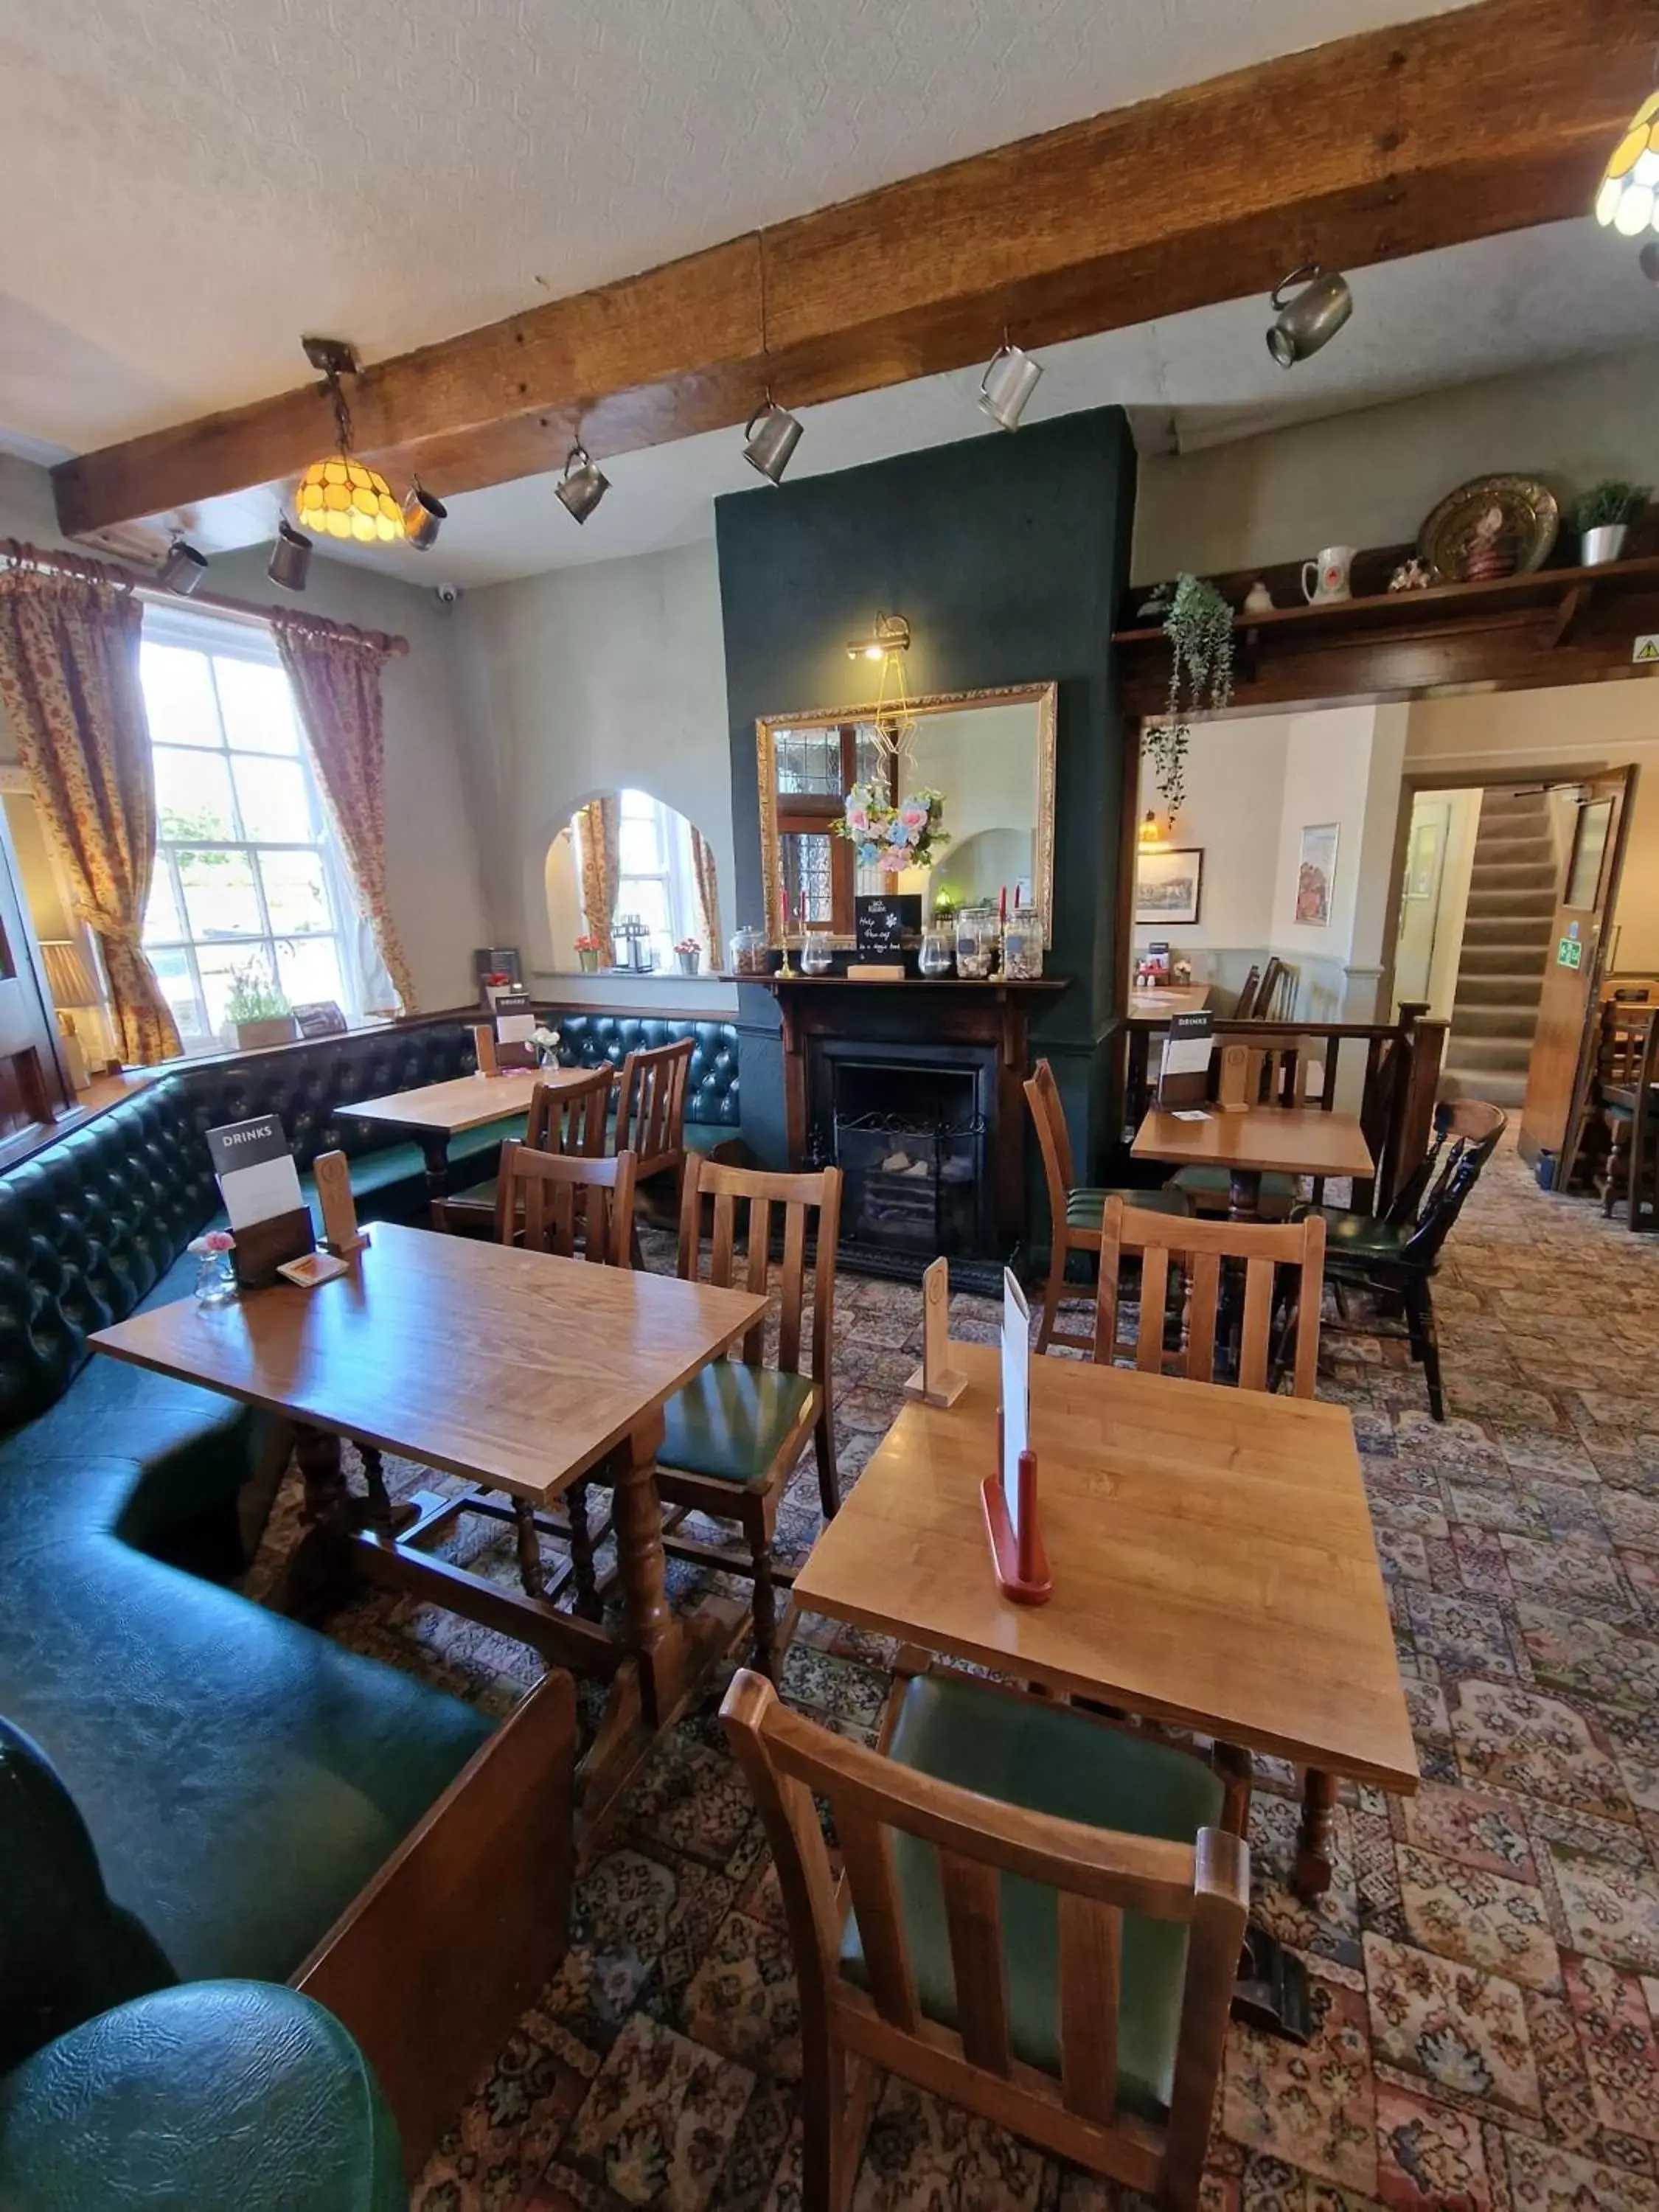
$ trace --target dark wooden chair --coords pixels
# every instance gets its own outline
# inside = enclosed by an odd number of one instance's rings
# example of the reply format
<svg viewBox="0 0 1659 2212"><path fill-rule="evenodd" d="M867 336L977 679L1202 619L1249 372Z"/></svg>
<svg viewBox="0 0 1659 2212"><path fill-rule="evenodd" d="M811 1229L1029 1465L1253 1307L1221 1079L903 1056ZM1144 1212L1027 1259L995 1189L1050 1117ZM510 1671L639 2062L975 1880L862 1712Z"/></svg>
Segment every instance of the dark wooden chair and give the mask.
<svg viewBox="0 0 1659 2212"><path fill-rule="evenodd" d="M1646 1000L1630 1000L1615 995L1603 1000L1588 1012L1572 1116L1558 1173L1559 1188L1588 1190L1604 1200L1626 1173L1630 1114L1625 1100L1633 1090L1653 1009ZM1610 1112L1607 1102L1610 1093L1615 1102Z"/></svg>
<svg viewBox="0 0 1659 2212"><path fill-rule="evenodd" d="M1258 992L1252 1010L1252 1018L1270 1022L1278 1018L1277 1005L1288 972L1283 961L1276 954L1269 957L1263 971Z"/></svg>
<svg viewBox="0 0 1659 2212"><path fill-rule="evenodd" d="M1481 1172L1504 1133L1508 1117L1497 1107L1480 1101L1447 1101L1436 1107L1434 1136L1427 1154L1384 1215L1374 1216L1327 1208L1311 1209L1326 1222L1326 1274L1340 1295L1346 1289L1362 1289L1403 1310L1413 1355L1423 1365L1432 1419L1445 1419L1443 1381L1431 1285L1444 1244Z"/></svg>
<svg viewBox="0 0 1659 2212"><path fill-rule="evenodd" d="M1611 1131L1612 1143L1603 1175L1602 1210L1609 1218L1621 1196L1627 1206L1627 1224L1632 1231L1649 1233L1659 1229L1659 1007L1644 1006L1645 1021L1639 1035L1639 1049L1632 1055L1627 1050L1621 1054L1628 1080L1601 1082L1601 1108Z"/></svg>
<svg viewBox="0 0 1659 2212"><path fill-rule="evenodd" d="M693 1153L684 1163L678 1266L683 1280L699 1279L702 1200L712 1200L713 1230L708 1280L716 1286L767 1291L775 1208L782 1215L781 1302L775 1365L764 1364L765 1322L758 1322L741 1340L738 1358L715 1360L666 1403L656 1475L659 1494L667 1507L663 1544L669 1554L751 1578L756 1664L769 1676L776 1666L775 1585L793 1577L775 1568L770 1553L780 1502L810 1435L815 1443L821 1508L826 1521L839 1509L832 1404L833 1305L842 1176L834 1166L810 1174L772 1174L716 1164ZM738 1524L744 1548L696 1541L678 1533L688 1514ZM809 1234L815 1239L809 1372L799 1372ZM745 1251L738 1257L740 1206L746 1212Z"/></svg>
<svg viewBox="0 0 1659 2212"><path fill-rule="evenodd" d="M602 1157L606 1148L607 1117L614 1076L609 1066L596 1069L580 1081L536 1085L532 1091L523 1145L540 1152L590 1158ZM432 1202L432 1227L444 1232L487 1236L495 1233L499 1170L497 1176Z"/></svg>
<svg viewBox="0 0 1659 2212"><path fill-rule="evenodd" d="M1233 1012L1233 1018L1239 1020L1253 1018L1255 1013L1261 978L1260 965L1253 963L1240 990Z"/></svg>
<svg viewBox="0 0 1659 2212"><path fill-rule="evenodd" d="M615 1143L616 1150L632 1149L639 1161L638 1181L641 1188L655 1181L672 1179L672 1220L678 1221L687 1156L684 1131L687 1085L696 1042L689 1037L670 1045L629 1053L620 1073ZM635 1246L635 1265L642 1264Z"/></svg>
<svg viewBox="0 0 1659 2212"><path fill-rule="evenodd" d="M1176 1220L1127 1207L1115 1195L1107 1202L1103 1228L1093 1359L1107 1365L1132 1355L1141 1372L1179 1374L1200 1382L1217 1381L1216 1349L1224 1261L1242 1262L1244 1280L1236 1381L1246 1389L1273 1389L1273 1317L1281 1297L1290 1307L1295 1334L1293 1395L1312 1398L1316 1379L1326 1224L1317 1214L1294 1224L1261 1224ZM1139 1257L1139 1296L1135 1336L1127 1336L1119 1277L1125 1255ZM1166 1322L1172 1290L1184 1319L1184 1343L1166 1349Z"/></svg>
<svg viewBox="0 0 1659 2212"><path fill-rule="evenodd" d="M834 1735L784 1708L767 1680L741 1670L728 1689L721 1719L761 1813L776 1866L795 1958L804 2047L802 2200L807 2212L848 2212L878 2075L890 2072L1179 2212L1197 2207L1249 1899L1249 1847L1223 1826L1223 1784L1194 1753L1060 1705L945 1671L897 1680L877 1750ZM814 1799L827 1800L845 1872L837 1883Z"/></svg>
<svg viewBox="0 0 1659 2212"><path fill-rule="evenodd" d="M1107 1200L1119 1194L1129 1204L1157 1212L1184 1215L1189 1211L1184 1194L1174 1190L1127 1189L1115 1193L1104 1188L1076 1187L1072 1152L1061 1102L1049 1061L1040 1059L1023 1087L1037 1137L1050 1212L1050 1261L1037 1342L1038 1352L1046 1352L1052 1344L1087 1352L1092 1339L1057 1329L1058 1308L1066 1291L1066 1265L1073 1252L1097 1258L1101 1227Z"/></svg>

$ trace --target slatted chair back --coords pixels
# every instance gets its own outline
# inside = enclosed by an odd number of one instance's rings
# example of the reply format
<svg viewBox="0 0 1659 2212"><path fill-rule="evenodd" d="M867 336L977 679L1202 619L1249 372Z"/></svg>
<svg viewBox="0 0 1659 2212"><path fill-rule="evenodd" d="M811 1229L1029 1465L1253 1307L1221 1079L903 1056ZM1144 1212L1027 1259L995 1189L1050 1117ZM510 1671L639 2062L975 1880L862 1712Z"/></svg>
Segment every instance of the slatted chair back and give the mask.
<svg viewBox="0 0 1659 2212"><path fill-rule="evenodd" d="M1074 1182L1073 1159L1063 1109L1050 1062L1041 1058L1023 1086L1036 1131L1049 1204L1052 1231L1056 1239L1061 1236L1066 1224L1067 1195Z"/></svg>
<svg viewBox="0 0 1659 2212"><path fill-rule="evenodd" d="M775 1365L785 1372L799 1372L809 1233L815 1238L810 1373L827 1396L831 1388L834 1292L842 1173L833 1165L812 1173L781 1174L725 1166L693 1153L687 1158L680 1218L678 1274L685 1281L699 1280L702 1204L708 1199L713 1209L708 1280L713 1286L768 1293L775 1207L782 1216L781 1308ZM749 1365L763 1365L767 1317L763 1316L741 1340L738 1357Z"/></svg>
<svg viewBox="0 0 1659 2212"><path fill-rule="evenodd" d="M689 1072L695 1048L694 1039L686 1038L671 1045L629 1053L623 1065L616 1139L617 1149L633 1149L638 1159L641 1181L670 1169L678 1170L684 1158L684 1127Z"/></svg>
<svg viewBox="0 0 1659 2212"><path fill-rule="evenodd" d="M1310 1398L1315 1395L1326 1235L1325 1222L1317 1214L1296 1224L1254 1224L1162 1215L1129 1206L1117 1196L1108 1200L1103 1215L1093 1358L1109 1365L1131 1355L1141 1372L1181 1374L1192 1380L1213 1382L1224 1261L1243 1263L1244 1287L1237 1380L1245 1389L1271 1389L1276 1269L1296 1268L1300 1277L1291 1295L1296 1317L1293 1395ZM1139 1255L1140 1279L1136 1336L1129 1338L1119 1284L1124 1255ZM1173 1268L1178 1269L1185 1310L1186 1343L1168 1352L1164 1342Z"/></svg>
<svg viewBox="0 0 1659 2212"><path fill-rule="evenodd" d="M607 1158L538 1151L526 1144L503 1146L497 1182L495 1230L497 1242L522 1243L525 1249L623 1267L629 1267L637 1158L629 1150Z"/></svg>
<svg viewBox="0 0 1659 2212"><path fill-rule="evenodd" d="M899 2075L1171 2206L1197 2204L1249 1894L1249 1849L1238 1837L1206 1827L1191 1845L1091 1827L990 1799L907 1767L788 1711L763 1678L744 1669L734 1677L721 1711L726 1735L757 1802L776 1864L793 1947L805 2041L805 2072L836 2127L849 2058ZM1188 1926L1187 1962L1171 2100L1164 2130L1118 2113L1120 1993L1125 1912ZM1057 2078L1017 2060L1011 2047L1000 1878L1014 1875L1053 1891L1058 1921ZM895 1842L900 1836L935 1854L954 1975L957 2021L953 2028L921 2014L896 1869ZM809 2146L809 2160L839 2169L840 2187L821 2190L816 2202L832 2204L849 2182L858 2146L834 2140ZM842 1926L848 1906L857 1919L868 1990L853 1985L838 1970ZM814 1796L828 1800L846 1872L836 1883Z"/></svg>
<svg viewBox="0 0 1659 2212"><path fill-rule="evenodd" d="M1603 1002L1601 1012L1594 1078L1599 1092L1632 1088L1637 1084L1650 1028L1655 1018L1655 1010L1646 1003L1610 1000Z"/></svg>
<svg viewBox="0 0 1659 2212"><path fill-rule="evenodd" d="M579 1081L537 1085L532 1091L524 1142L536 1151L599 1158L605 1152L609 1105L615 1075L608 1064L583 1076Z"/></svg>
<svg viewBox="0 0 1659 2212"><path fill-rule="evenodd" d="M1261 972L1259 964L1253 963L1240 990L1233 1012L1233 1018L1240 1020L1253 1018L1255 1013L1260 991Z"/></svg>
<svg viewBox="0 0 1659 2212"><path fill-rule="evenodd" d="M1431 1269L1466 1201L1507 1127L1507 1115L1494 1105L1474 1100L1445 1101L1436 1108L1435 1134L1410 1210L1398 1212L1396 1219L1413 1222L1413 1233L1400 1252L1401 1262L1423 1273Z"/></svg>
<svg viewBox="0 0 1659 2212"><path fill-rule="evenodd" d="M1266 964L1252 1012L1252 1018L1267 1021L1273 1019L1282 981L1286 972L1284 962L1277 955L1270 956Z"/></svg>

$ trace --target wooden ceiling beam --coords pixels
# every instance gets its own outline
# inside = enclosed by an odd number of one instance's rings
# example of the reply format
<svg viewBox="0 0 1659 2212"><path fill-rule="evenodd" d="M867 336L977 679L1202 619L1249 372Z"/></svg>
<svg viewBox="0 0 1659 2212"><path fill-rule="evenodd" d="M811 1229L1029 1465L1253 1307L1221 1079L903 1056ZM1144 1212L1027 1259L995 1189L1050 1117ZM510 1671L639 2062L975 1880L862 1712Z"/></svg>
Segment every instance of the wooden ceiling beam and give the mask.
<svg viewBox="0 0 1659 2212"><path fill-rule="evenodd" d="M1584 213L1607 153L1650 81L1659 0L1479 0L1476 5L1296 53L952 164L672 263L370 366L350 389L358 450L446 495L556 467L578 434L597 458L743 422L769 384L786 404L811 404L964 366L986 357L1007 324L1025 344L1049 344L1261 292L1304 258L1351 269ZM53 472L62 528L77 537L296 474L331 443L331 412L316 384L66 461Z"/></svg>

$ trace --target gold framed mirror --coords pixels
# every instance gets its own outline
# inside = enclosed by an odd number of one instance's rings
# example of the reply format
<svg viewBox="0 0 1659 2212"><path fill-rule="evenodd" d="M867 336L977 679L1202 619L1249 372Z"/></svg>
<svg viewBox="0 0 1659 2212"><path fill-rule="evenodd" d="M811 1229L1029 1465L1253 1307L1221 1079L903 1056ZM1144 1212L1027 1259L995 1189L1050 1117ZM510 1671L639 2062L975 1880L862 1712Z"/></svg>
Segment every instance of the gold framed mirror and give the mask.
<svg viewBox="0 0 1659 2212"><path fill-rule="evenodd" d="M792 915L804 900L805 927L841 950L854 946L854 899L860 895L921 891L925 920L942 899L961 905L995 900L1005 885L1012 903L1023 886L1041 913L1045 947L1052 943L1057 684L1050 682L1000 689L926 695L907 703L911 728L897 757L883 740L892 711L873 704L761 717L757 727L763 878L769 943L781 945L780 892L788 891ZM847 794L854 784L872 785L890 807L923 790L942 794L935 826L948 838L926 868L894 872L870 864L834 826L844 818Z"/></svg>

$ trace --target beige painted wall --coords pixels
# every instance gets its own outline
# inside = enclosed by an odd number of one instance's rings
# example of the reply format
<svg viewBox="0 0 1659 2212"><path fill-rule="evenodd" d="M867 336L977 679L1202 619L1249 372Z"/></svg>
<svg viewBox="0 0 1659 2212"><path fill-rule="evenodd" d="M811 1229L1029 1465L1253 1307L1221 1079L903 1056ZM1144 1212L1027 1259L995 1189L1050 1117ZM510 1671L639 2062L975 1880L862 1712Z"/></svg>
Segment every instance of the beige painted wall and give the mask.
<svg viewBox="0 0 1659 2212"><path fill-rule="evenodd" d="M387 869L390 899L422 1006L433 1008L464 1004L474 996L471 952L489 940L468 788L473 753L455 680L456 635L465 607L447 611L428 592L317 555L302 605L314 613L407 636L410 652L387 662L384 678ZM61 548L46 473L33 465L0 454L0 535ZM261 605L284 604L264 575L264 551L255 548L215 560L209 587ZM15 759L15 745L0 713L0 757Z"/></svg>
<svg viewBox="0 0 1659 2212"><path fill-rule="evenodd" d="M1182 569L1207 574L1311 556L1326 544L1378 546L1413 541L1423 520L1445 492L1480 472L1512 470L1540 472L1560 496L1609 475L1650 482L1656 474L1654 396L1659 380L1659 345L1551 369L1491 379L1178 456L1149 456L1139 464L1132 575L1139 583L1170 577ZM1294 374L1317 375L1316 362Z"/></svg>

